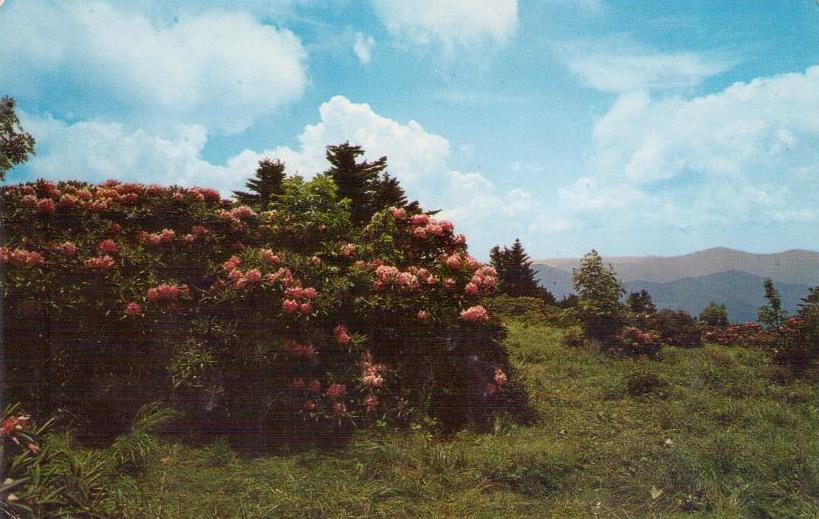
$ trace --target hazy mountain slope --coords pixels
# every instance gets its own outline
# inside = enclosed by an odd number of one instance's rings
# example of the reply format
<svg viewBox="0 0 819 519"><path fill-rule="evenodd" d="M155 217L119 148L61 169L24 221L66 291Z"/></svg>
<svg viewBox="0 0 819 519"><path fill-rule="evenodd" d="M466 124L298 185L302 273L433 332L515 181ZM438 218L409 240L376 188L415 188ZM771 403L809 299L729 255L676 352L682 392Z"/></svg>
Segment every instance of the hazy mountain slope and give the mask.
<svg viewBox="0 0 819 519"><path fill-rule="evenodd" d="M765 303L763 287L764 278L746 272L728 271L692 278L686 278L667 283L657 283L642 281L627 282L626 286L629 291L638 291L644 288L650 293L655 304L659 308L682 309L696 315L712 300L726 305L731 320L739 322L755 320L757 308ZM809 286L800 284L775 283L782 297L784 307L791 312L796 311L799 300L807 294Z"/></svg>
<svg viewBox="0 0 819 519"><path fill-rule="evenodd" d="M811 285L819 284L819 252L803 250L792 250L771 254L755 254L727 248L713 248L681 256L667 257L650 256L644 257L613 257L604 259L613 265L620 278L625 281L646 281L663 283L685 278L696 277L734 270L746 272L765 278L769 277L778 282ZM546 259L535 262L568 272L579 263L579 259Z"/></svg>

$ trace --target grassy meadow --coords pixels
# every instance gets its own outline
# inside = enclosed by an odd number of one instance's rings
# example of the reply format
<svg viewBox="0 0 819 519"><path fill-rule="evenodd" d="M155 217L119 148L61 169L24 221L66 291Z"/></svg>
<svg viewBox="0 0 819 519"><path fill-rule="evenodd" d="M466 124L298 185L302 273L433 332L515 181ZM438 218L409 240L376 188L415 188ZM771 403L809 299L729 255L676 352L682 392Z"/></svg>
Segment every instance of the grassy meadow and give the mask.
<svg viewBox="0 0 819 519"><path fill-rule="evenodd" d="M644 517L783 518L819 518L819 399L816 386L810 379L789 379L770 366L766 355L753 349L710 345L694 349L664 348L660 360L614 357L593 348L567 349L561 341L564 330L510 320L507 346L539 416L538 423L526 427L498 420L490 433L463 432L444 438L423 425L401 433L385 427L359 431L346 446L331 451L278 449L276 453L260 455L236 451L224 441L195 446L166 438L146 454L144 467L110 481L112 496L126 517L178 518L357 517L554 517L640 518ZM92 460L100 452L88 451L83 454Z"/></svg>

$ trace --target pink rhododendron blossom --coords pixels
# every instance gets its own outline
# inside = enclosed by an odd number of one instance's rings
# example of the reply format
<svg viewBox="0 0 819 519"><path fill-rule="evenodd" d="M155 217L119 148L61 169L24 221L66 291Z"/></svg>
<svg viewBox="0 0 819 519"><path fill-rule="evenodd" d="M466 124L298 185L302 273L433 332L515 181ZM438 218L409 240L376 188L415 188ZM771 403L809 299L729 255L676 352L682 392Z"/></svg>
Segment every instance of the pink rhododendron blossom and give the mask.
<svg viewBox="0 0 819 519"><path fill-rule="evenodd" d="M420 320L427 320L430 318L430 314L428 311L424 310L419 310L417 314L417 318Z"/></svg>
<svg viewBox="0 0 819 519"><path fill-rule="evenodd" d="M355 253L356 249L356 245L351 243L347 243L342 245L339 250L340 251L340 255L347 257L351 256Z"/></svg>
<svg viewBox="0 0 819 519"><path fill-rule="evenodd" d="M280 259L273 251L269 249L260 249L260 255L262 260L269 264L274 265L282 263Z"/></svg>
<svg viewBox="0 0 819 519"><path fill-rule="evenodd" d="M342 402L335 402L332 406L333 413L338 416L342 416L346 414L347 412L346 404Z"/></svg>
<svg viewBox="0 0 819 519"><path fill-rule="evenodd" d="M285 339L282 344L281 350L292 356L310 359L314 358L318 353L311 344L307 344L291 339Z"/></svg>
<svg viewBox="0 0 819 519"><path fill-rule="evenodd" d="M317 410L317 403L312 400L306 400L303 405L303 409L305 412L309 412L311 413Z"/></svg>
<svg viewBox="0 0 819 519"><path fill-rule="evenodd" d="M507 376L503 370L497 367L494 372L494 381L497 386L501 386L505 384L507 380Z"/></svg>
<svg viewBox="0 0 819 519"><path fill-rule="evenodd" d="M305 388L305 382L303 378L295 378L292 380L291 387L294 389L301 389Z"/></svg>
<svg viewBox="0 0 819 519"><path fill-rule="evenodd" d="M296 313L299 309L299 304L296 300L286 299L282 303L282 310L286 313L291 313L289 314Z"/></svg>
<svg viewBox="0 0 819 519"><path fill-rule="evenodd" d="M392 215L395 219L402 219L406 218L407 214L406 210L403 208L392 207L391 206L390 211Z"/></svg>
<svg viewBox="0 0 819 519"><path fill-rule="evenodd" d="M124 312L126 316L137 316L142 315L143 312L141 307L138 303L134 302L129 302L126 307Z"/></svg>
<svg viewBox="0 0 819 519"><path fill-rule="evenodd" d="M115 265L115 261L112 257L107 255L90 258L85 261L85 265L91 268L101 270L110 269Z"/></svg>
<svg viewBox="0 0 819 519"><path fill-rule="evenodd" d="M60 197L59 202L59 206L64 209L69 209L77 206L79 200L75 195L65 194Z"/></svg>
<svg viewBox="0 0 819 519"><path fill-rule="evenodd" d="M380 403L378 396L374 395L370 395L365 398L364 402L366 411L368 413L374 412L378 407Z"/></svg>
<svg viewBox="0 0 819 519"><path fill-rule="evenodd" d="M37 196L33 194L29 194L22 197L21 202L24 205L28 207L34 207L37 205L38 201Z"/></svg>
<svg viewBox="0 0 819 519"><path fill-rule="evenodd" d="M174 305L180 297L185 297L189 296L189 291L188 287L184 285L165 284L161 284L152 288L147 291L147 299L153 303Z"/></svg>
<svg viewBox="0 0 819 519"><path fill-rule="evenodd" d="M346 393L346 385L344 384L333 383L328 386L326 393L327 397L333 399L339 399L343 397Z"/></svg>
<svg viewBox="0 0 819 519"><path fill-rule="evenodd" d="M351 338L346 327L342 322L335 327L333 331L336 337L337 342L342 345L346 345L350 343Z"/></svg>
<svg viewBox="0 0 819 519"><path fill-rule="evenodd" d="M485 322L489 320L489 316L486 310L483 306L477 305L479 306L474 306L462 311L460 314L460 318L465 321L474 322Z"/></svg>
<svg viewBox="0 0 819 519"><path fill-rule="evenodd" d="M299 305L299 312L302 314L310 314L313 310L313 304L308 302L306 302Z"/></svg>
<svg viewBox="0 0 819 519"><path fill-rule="evenodd" d="M232 271L242 263L242 259L234 254L226 261L222 265L223 269L227 271Z"/></svg>
<svg viewBox="0 0 819 519"><path fill-rule="evenodd" d="M22 249L10 249L6 247L0 247L0 263L5 264L10 264L16 266L37 267L45 265L45 259L39 252L29 251Z"/></svg>
<svg viewBox="0 0 819 519"><path fill-rule="evenodd" d="M316 256L312 256L309 260L309 264L312 266L316 267L321 265L322 263L322 259Z"/></svg>
<svg viewBox="0 0 819 519"><path fill-rule="evenodd" d="M111 254L115 253L119 250L115 241L111 239L106 239L101 242L98 246L99 253L106 253Z"/></svg>
<svg viewBox="0 0 819 519"><path fill-rule="evenodd" d="M69 241L66 241L56 247L59 251L66 255L71 256L75 255L78 251L78 247L73 243Z"/></svg>
<svg viewBox="0 0 819 519"><path fill-rule="evenodd" d="M317 393L321 391L321 382L316 379L312 379L308 385L308 389L313 392Z"/></svg>
<svg viewBox="0 0 819 519"><path fill-rule="evenodd" d="M55 208L55 204L53 200L49 198L44 198L38 200L36 205L38 213L45 214L49 214L54 212Z"/></svg>

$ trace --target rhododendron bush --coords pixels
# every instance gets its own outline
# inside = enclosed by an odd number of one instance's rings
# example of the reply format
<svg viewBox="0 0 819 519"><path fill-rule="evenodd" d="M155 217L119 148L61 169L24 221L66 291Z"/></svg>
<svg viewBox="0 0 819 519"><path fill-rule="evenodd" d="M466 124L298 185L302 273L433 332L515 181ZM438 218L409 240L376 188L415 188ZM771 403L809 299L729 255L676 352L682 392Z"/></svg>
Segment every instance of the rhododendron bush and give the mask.
<svg viewBox="0 0 819 519"><path fill-rule="evenodd" d="M365 227L352 225L348 201L337 199L335 183L322 176L308 182L297 177L286 180L284 194L265 212L222 199L217 191L200 188L163 187L110 181L100 184L43 181L3 187L3 325L10 395L44 412L60 408L70 410L78 423L97 428L114 428L147 401L161 399L234 430L349 423L384 418L403 421L425 413L453 423L485 421L494 411L522 403L500 342L504 331L479 302L496 287L496 272L468 255L464 236L456 233L451 223L402 208L380 210Z"/></svg>

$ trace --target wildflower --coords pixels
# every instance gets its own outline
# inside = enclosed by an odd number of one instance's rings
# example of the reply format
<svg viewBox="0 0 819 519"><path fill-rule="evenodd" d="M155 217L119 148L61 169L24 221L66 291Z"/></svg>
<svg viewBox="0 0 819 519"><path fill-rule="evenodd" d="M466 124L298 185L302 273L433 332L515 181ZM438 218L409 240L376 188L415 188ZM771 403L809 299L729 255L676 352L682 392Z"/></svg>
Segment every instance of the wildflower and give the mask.
<svg viewBox="0 0 819 519"><path fill-rule="evenodd" d="M90 258L85 261L85 265L91 268L96 269L102 270L111 268L115 265L115 261L111 256L107 255L104 255L96 257Z"/></svg>
<svg viewBox="0 0 819 519"><path fill-rule="evenodd" d="M346 393L346 385L337 383L333 383L327 388L326 393L327 397L333 399L338 399L343 397Z"/></svg>
<svg viewBox="0 0 819 519"><path fill-rule="evenodd" d="M337 342L342 345L346 345L350 343L351 338L346 327L342 322L335 327L333 331L336 337Z"/></svg>
<svg viewBox="0 0 819 519"><path fill-rule="evenodd" d="M465 321L474 322L485 322L489 320L489 316L486 310L483 306L477 305L479 306L474 306L460 312L460 318Z"/></svg>
<svg viewBox="0 0 819 519"><path fill-rule="evenodd" d="M100 253L115 253L119 250L115 241L111 239L106 239L99 243L98 249Z"/></svg>
<svg viewBox="0 0 819 519"><path fill-rule="evenodd" d="M130 317L138 316L142 315L143 312L141 307L138 303L134 302L129 302L126 307L124 312L126 316L132 316Z"/></svg>
<svg viewBox="0 0 819 519"><path fill-rule="evenodd" d="M45 214L53 213L55 209L55 204L53 200L49 198L44 198L38 200L36 204L37 210L38 213Z"/></svg>

